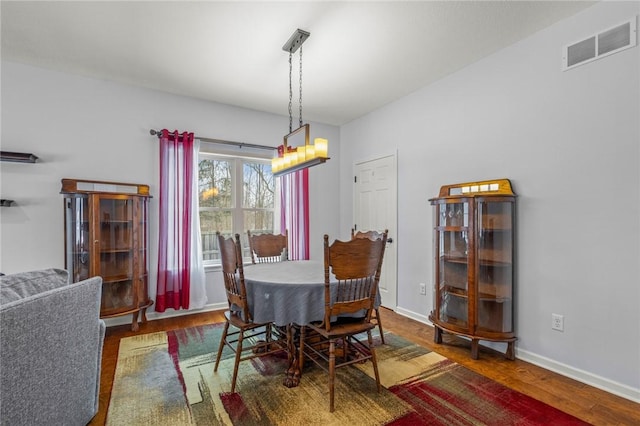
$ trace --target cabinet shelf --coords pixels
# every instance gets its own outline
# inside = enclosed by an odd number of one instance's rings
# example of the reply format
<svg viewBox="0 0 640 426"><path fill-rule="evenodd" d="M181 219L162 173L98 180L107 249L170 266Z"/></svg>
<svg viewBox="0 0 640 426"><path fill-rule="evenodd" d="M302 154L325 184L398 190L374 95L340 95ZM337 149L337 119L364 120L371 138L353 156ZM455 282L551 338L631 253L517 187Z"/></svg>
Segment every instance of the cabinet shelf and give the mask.
<svg viewBox="0 0 640 426"><path fill-rule="evenodd" d="M466 232L470 229L466 226L439 226L435 228L440 231L447 232Z"/></svg>
<svg viewBox="0 0 640 426"><path fill-rule="evenodd" d="M100 254L104 255L113 254L128 254L135 249L131 247L126 247L128 248L101 248L100 250Z"/></svg>
<svg viewBox="0 0 640 426"><path fill-rule="evenodd" d="M109 284L122 282L131 280L133 278L129 275L116 275L112 276L104 276L103 279L103 285L107 285Z"/></svg>
<svg viewBox="0 0 640 426"><path fill-rule="evenodd" d="M468 322L452 316L448 316L447 318L447 322L453 327L460 328L460 329L467 328L468 326Z"/></svg>
<svg viewBox="0 0 640 426"><path fill-rule="evenodd" d="M479 259L479 263L484 266L499 267L507 267L512 266L512 263L510 262L499 261L490 259Z"/></svg>
<svg viewBox="0 0 640 426"><path fill-rule="evenodd" d="M433 309L429 316L435 328L434 339L435 343L442 343L442 333L447 332L471 338L471 357L477 359L480 339L508 344L505 356L509 359L514 359L514 343L516 339L514 329L513 299L514 287L515 196L507 179L442 186L438 197L429 200L434 209L433 239L434 247L434 281L440 283L435 289Z"/></svg>
<svg viewBox="0 0 640 426"><path fill-rule="evenodd" d="M109 227L109 226L122 224L127 225L131 225L133 221L129 220L110 220L108 221L101 221L101 226Z"/></svg>
<svg viewBox="0 0 640 426"><path fill-rule="evenodd" d="M459 264L467 264L469 258L457 255L444 255L446 256L441 256L441 261L450 263Z"/></svg>
<svg viewBox="0 0 640 426"><path fill-rule="evenodd" d="M478 300L482 301L491 302L502 303L510 301L511 299L507 297L500 297L493 294L483 293L478 293Z"/></svg>
<svg viewBox="0 0 640 426"><path fill-rule="evenodd" d="M468 298L468 292L465 290L461 288L453 286L447 285L443 287L442 292L447 294L459 297Z"/></svg>

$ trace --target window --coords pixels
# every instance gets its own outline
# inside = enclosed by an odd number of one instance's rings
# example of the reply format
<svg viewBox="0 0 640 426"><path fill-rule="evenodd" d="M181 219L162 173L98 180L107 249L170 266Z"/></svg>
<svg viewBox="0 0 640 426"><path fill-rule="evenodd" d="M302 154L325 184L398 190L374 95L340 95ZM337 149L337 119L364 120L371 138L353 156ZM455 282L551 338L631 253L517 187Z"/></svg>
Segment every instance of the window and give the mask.
<svg viewBox="0 0 640 426"><path fill-rule="evenodd" d="M236 233L240 234L244 258L250 257L246 232L250 230L259 233L265 232L272 233L276 231L277 203L276 181L271 172L271 164L269 160L257 158L233 157L201 152L198 167L200 223L203 248L203 256L205 264L219 264L219 252L216 237L216 230L228 238Z"/></svg>

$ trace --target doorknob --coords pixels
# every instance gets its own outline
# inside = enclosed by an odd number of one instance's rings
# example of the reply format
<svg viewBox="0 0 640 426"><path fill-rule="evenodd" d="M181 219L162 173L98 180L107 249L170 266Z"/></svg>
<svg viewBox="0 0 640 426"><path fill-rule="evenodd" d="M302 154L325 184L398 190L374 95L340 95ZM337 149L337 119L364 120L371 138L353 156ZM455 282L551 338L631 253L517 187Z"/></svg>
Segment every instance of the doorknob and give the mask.
<svg viewBox="0 0 640 426"><path fill-rule="evenodd" d="M387 241L387 243L393 243L393 238L388 238Z"/></svg>

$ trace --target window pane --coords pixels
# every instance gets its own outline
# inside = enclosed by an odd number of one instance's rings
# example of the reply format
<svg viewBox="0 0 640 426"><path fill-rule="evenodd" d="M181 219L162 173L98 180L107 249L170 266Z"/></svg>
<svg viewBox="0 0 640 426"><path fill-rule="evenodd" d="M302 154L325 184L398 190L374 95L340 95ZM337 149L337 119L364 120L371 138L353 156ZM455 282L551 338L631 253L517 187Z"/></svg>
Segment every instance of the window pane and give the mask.
<svg viewBox="0 0 640 426"><path fill-rule="evenodd" d="M199 189L199 203L200 207L223 207L228 208L233 207L232 162L226 160L212 159L203 159L199 161L198 177Z"/></svg>
<svg viewBox="0 0 640 426"><path fill-rule="evenodd" d="M242 207L247 208L265 208L274 209L274 204L275 180L272 174L270 163L246 162L243 165L243 198Z"/></svg>
<svg viewBox="0 0 640 426"><path fill-rule="evenodd" d="M232 233L232 216L231 211L227 210L209 211L204 211L200 210L200 220L201 236L203 252L203 260L219 260L219 251L216 236L216 231L220 231L227 239Z"/></svg>
<svg viewBox="0 0 640 426"><path fill-rule="evenodd" d="M272 233L275 226L274 222L277 196L275 192L276 182L271 172L271 166L269 160L227 157L208 152L202 152L198 166L199 204L203 259L208 264L220 263L219 250L215 234L217 230L228 239L237 233L240 235L244 258L250 257L246 230Z"/></svg>
<svg viewBox="0 0 640 426"><path fill-rule="evenodd" d="M274 214L273 210L244 210L244 229L257 233L274 233Z"/></svg>

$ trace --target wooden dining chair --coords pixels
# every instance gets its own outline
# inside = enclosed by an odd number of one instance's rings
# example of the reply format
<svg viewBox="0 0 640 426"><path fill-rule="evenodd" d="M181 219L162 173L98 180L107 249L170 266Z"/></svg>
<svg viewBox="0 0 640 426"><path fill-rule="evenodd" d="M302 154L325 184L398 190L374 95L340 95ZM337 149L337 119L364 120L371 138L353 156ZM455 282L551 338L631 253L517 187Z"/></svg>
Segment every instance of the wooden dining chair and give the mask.
<svg viewBox="0 0 640 426"><path fill-rule="evenodd" d="M351 239L365 238L369 239L374 240L385 238L386 239L388 232L387 228L382 232L372 230L364 232L360 231L355 231L352 227L351 234ZM383 330L381 318L379 313L379 309L380 308L376 307L372 316L372 321L378 325L381 342L382 344L386 344Z"/></svg>
<svg viewBox="0 0 640 426"><path fill-rule="evenodd" d="M372 361L378 393L381 388L375 351L371 331L376 325L370 321L374 306L386 240L386 234L381 240L355 239L345 242L336 240L329 246L328 235L324 235L324 268L325 280L324 291L325 304L324 319L320 322L308 324L301 327L300 335L299 364L301 371L306 357L329 373L329 400L330 412L334 411L335 370L339 368L368 360ZM340 359L336 361L336 343L342 342L342 349ZM367 342L355 335L366 333ZM332 274L336 279L331 283Z"/></svg>
<svg viewBox="0 0 640 426"><path fill-rule="evenodd" d="M220 341L215 363L214 372L217 371L224 347L228 346L235 354L235 360L231 386L231 393L235 391L239 362L246 360L267 355L287 349L286 337L282 334L271 324L259 324L253 322L247 299L242 258L242 253L239 234L235 234L235 242L233 238L226 239L218 232L216 232L220 253L222 270L229 309L225 314L226 321ZM234 326L231 332L229 326Z"/></svg>
<svg viewBox="0 0 640 426"><path fill-rule="evenodd" d="M252 263L273 263L288 260L288 232L286 229L284 234L253 234L248 230L247 232L248 238L252 261Z"/></svg>

